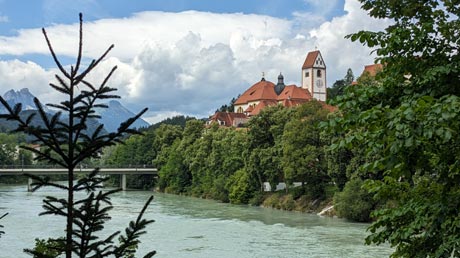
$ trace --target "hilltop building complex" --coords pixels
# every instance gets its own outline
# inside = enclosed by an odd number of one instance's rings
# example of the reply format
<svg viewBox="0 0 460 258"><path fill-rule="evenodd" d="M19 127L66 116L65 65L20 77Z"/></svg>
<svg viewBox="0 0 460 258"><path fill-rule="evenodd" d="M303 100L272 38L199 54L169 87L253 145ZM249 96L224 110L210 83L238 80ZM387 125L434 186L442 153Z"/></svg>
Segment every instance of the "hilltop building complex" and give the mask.
<svg viewBox="0 0 460 258"><path fill-rule="evenodd" d="M291 107L296 106L314 99L325 102L327 98L326 87L326 65L319 50L316 50L308 53L301 69L302 73L301 80L301 86L291 85L285 85L284 80L284 76L280 73L277 84L266 80L264 77L258 82L253 85L242 94L234 103L234 112L217 112L208 119L208 124L215 122L222 126L232 126L237 127L247 122L250 117L259 114L265 107L277 105L282 105L286 107Z"/></svg>

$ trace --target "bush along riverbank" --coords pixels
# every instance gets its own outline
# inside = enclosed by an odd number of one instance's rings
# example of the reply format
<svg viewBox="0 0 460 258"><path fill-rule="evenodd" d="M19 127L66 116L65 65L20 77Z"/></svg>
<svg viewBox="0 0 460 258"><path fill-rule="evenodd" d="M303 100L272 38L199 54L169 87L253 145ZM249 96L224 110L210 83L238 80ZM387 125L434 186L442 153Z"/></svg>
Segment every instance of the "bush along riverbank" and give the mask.
<svg viewBox="0 0 460 258"><path fill-rule="evenodd" d="M328 187L329 192L324 196L313 196L309 194L305 194L305 190L299 187L298 188L294 188L288 191L284 190L279 190L275 192L267 192L257 193L245 203L238 203L237 205L247 204L248 205L281 210L288 211L316 214L320 216L337 217L337 213L334 207L334 194L337 189L336 187ZM212 199L223 202L232 203L228 198L222 199L216 199L209 195L198 196L191 194L188 192L176 193L168 190L162 191L159 187L154 190L172 194L176 194L190 196L198 198Z"/></svg>
<svg viewBox="0 0 460 258"><path fill-rule="evenodd" d="M261 207L272 208L282 210L318 214L328 208L329 212L323 212L322 216L335 216L335 210L330 208L333 206L333 198L334 194L337 190L337 188L333 186L327 186L324 195L316 196L308 192L308 189L298 186L299 187L292 188L287 191L286 190L282 190L274 192L267 192L263 195L264 197L260 204Z"/></svg>
<svg viewBox="0 0 460 258"><path fill-rule="evenodd" d="M305 195L295 198L293 194L278 192L280 193L272 193L265 195L267 196L262 203L261 206L267 208L272 208L281 210L302 212L309 213L313 213L318 214L326 208L332 206L332 199L315 199ZM325 216L335 216L335 211L330 213L322 214Z"/></svg>

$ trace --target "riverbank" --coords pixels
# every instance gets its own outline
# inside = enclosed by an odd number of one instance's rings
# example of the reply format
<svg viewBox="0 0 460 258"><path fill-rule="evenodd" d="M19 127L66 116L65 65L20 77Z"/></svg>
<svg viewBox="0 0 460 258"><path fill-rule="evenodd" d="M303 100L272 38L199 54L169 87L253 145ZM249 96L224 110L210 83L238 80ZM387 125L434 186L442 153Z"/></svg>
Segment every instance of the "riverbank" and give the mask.
<svg viewBox="0 0 460 258"><path fill-rule="evenodd" d="M261 194L257 194L250 199L248 205L285 211L290 211L311 214L321 214L321 216L334 217L338 217L333 207L333 197L336 191L335 187L328 189L324 194L322 198L316 198L303 193L302 188L294 188L288 192L283 190L274 192L265 192ZM229 203L229 201L216 199L208 195L203 196L191 194L187 192L183 193L177 193L166 191L162 191L158 188L155 188L154 191L181 196L189 196L202 199L206 199L218 201L224 203Z"/></svg>
<svg viewBox="0 0 460 258"><path fill-rule="evenodd" d="M317 214L328 208L330 209L326 212L321 215L332 217L336 216L335 210L330 208L333 204L332 198L321 199L317 198L312 198L308 196L304 195L297 198L292 194L280 192L273 193L267 194L260 206L266 208L272 208L280 210L293 211L307 213Z"/></svg>

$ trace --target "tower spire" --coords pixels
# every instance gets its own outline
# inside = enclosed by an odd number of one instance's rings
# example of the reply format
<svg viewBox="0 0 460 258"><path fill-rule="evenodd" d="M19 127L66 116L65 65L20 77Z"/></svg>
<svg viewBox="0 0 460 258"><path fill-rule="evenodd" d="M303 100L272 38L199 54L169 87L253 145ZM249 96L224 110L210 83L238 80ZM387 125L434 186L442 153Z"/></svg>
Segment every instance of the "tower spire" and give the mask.
<svg viewBox="0 0 460 258"><path fill-rule="evenodd" d="M285 86L284 81L284 77L280 71L280 73L278 77L278 82L274 89L276 94L279 95L280 95L283 90L284 90Z"/></svg>

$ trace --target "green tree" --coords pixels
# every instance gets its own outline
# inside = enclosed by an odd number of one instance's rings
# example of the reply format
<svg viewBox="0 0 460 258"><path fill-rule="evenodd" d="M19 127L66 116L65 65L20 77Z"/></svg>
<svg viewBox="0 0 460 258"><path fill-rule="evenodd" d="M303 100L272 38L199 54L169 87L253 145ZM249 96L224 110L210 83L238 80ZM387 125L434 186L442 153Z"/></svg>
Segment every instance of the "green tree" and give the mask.
<svg viewBox="0 0 460 258"><path fill-rule="evenodd" d="M375 49L379 62L386 65L377 79L379 83L370 87L359 87L348 92L339 103L342 115L330 121L331 126L345 137L333 143L333 147L362 148L362 157L359 166L360 175L369 178L366 185L379 201L389 203L374 213L375 221L370 228L371 235L366 239L367 243L381 243L388 242L395 248L394 257L460 257L459 239L460 231L458 212L460 205L460 168L457 158L460 154L460 101L459 38L460 23L459 19L460 9L458 1L439 0L409 1L360 0L363 8L373 17L393 19L394 23L381 32L362 31L349 36L353 40L357 40Z"/></svg>
<svg viewBox="0 0 460 258"><path fill-rule="evenodd" d="M210 128L212 129L207 129L207 132L201 137L194 142L187 150L185 159L190 170L192 175L192 191L193 195L201 197L205 197L208 189L212 184L207 176L208 172L208 164L207 160L212 150L212 139L213 141L212 131L217 129Z"/></svg>
<svg viewBox="0 0 460 258"><path fill-rule="evenodd" d="M159 128L155 129L155 137L153 143L153 147L156 154L155 158L153 162L154 166L160 169L167 161L169 153L170 153L172 144L177 140L175 139L181 139L182 137L183 128L177 125L162 124Z"/></svg>
<svg viewBox="0 0 460 258"><path fill-rule="evenodd" d="M248 124L248 128L249 148L246 157L245 167L255 191L264 192L263 184L268 181L274 190L276 185L283 177L283 173L281 163L282 149L283 133L287 124L292 117L295 111L291 108L286 108L280 105L269 107L261 111L258 115L251 118Z"/></svg>
<svg viewBox="0 0 460 258"><path fill-rule="evenodd" d="M44 28L43 33L52 56L62 75L56 75L57 84L52 83L49 85L67 98L58 104L47 104L61 111L56 113L50 118L46 114L40 101L35 97L34 101L40 118L43 122L44 127L31 125L34 114L29 115L25 120L20 115L21 103L12 107L0 96L0 101L9 112L0 116L9 120L16 121L18 125L16 131L30 135L44 147L39 150L26 146L21 147L35 153L37 158L67 169L68 180L66 186L51 182L46 178L28 175L37 181L34 185L34 190L44 186L50 186L65 190L67 194L67 198L59 198L48 196L44 199L44 211L39 215L54 215L66 217L66 238L54 239L56 248L62 248L58 252L62 252L69 258L74 254L79 257L121 257L133 255L139 242L139 236L144 233L145 226L154 221L141 219L153 196L147 202L136 220L131 222L125 231L125 235L120 235L120 230L103 238L97 235L103 228L103 223L110 219L108 212L112 207L109 197L118 190L103 192L97 190L104 179L98 177L98 169L75 182L74 170L82 162L96 155L102 148L120 142L128 134L137 133L128 127L147 110L145 109L134 117L121 124L116 132L104 134L102 124L90 135L87 130L87 124L90 119L99 117L95 114L95 108L108 108L98 101L119 97L111 93L116 90L107 86L108 81L116 68L115 66L99 86L94 86L85 78L105 57L112 48L112 46L98 59L91 62L86 68L82 68L83 26L82 16L80 13L80 23L79 46L76 64L70 67L70 71L65 70L55 53ZM77 199L77 192L88 193L81 199ZM40 255L37 250L25 250L32 255ZM114 244L113 239L119 235L119 244ZM152 257L156 251L152 251L144 257ZM65 118L60 117L64 112Z"/></svg>
<svg viewBox="0 0 460 258"><path fill-rule="evenodd" d="M248 203L253 194L251 187L251 182L249 178L248 173L243 169L236 171L236 173L232 175L228 183L229 193L229 198L232 203L239 204L244 204Z"/></svg>
<svg viewBox="0 0 460 258"><path fill-rule="evenodd" d="M24 135L14 134L0 133L0 165L30 165L32 161L32 157L30 152L19 148L20 144L25 144L25 137L22 136Z"/></svg>
<svg viewBox="0 0 460 258"><path fill-rule="evenodd" d="M172 145L169 151L168 157L166 162L161 168L159 172L159 186L162 191L173 193L183 193L188 192L188 188L191 184L191 175L188 169L184 163L184 158L181 152L178 147L181 141L178 138Z"/></svg>
<svg viewBox="0 0 460 258"><path fill-rule="evenodd" d="M373 200L372 195L365 189L363 189L363 180L359 179L352 179L347 182L342 192L338 192L334 197L334 208L337 212L337 216L345 218L355 221L364 222L370 221L370 213L374 210L376 202Z"/></svg>
<svg viewBox="0 0 460 258"><path fill-rule="evenodd" d="M328 101L329 100L333 100L338 96L342 96L345 92L345 88L353 84L354 79L354 75L351 69L352 68L348 68L347 73L344 78L336 81L331 88L327 88Z"/></svg>
<svg viewBox="0 0 460 258"><path fill-rule="evenodd" d="M285 130L283 136L283 148L282 163L284 170L284 178L287 186L291 185L294 181L301 182L303 187L315 197L323 196L325 184L328 180L324 156L324 149L325 143L321 135L321 130L319 126L321 122L326 121L328 111L322 108L322 105L316 101L311 101L300 106L296 110L296 115L291 121L286 124Z"/></svg>
<svg viewBox="0 0 460 258"><path fill-rule="evenodd" d="M172 125L176 125L181 127L185 127L187 121L195 118L181 115L180 116L176 116L169 118L167 118L164 120L149 127L148 130L154 130L158 128L162 125L165 124Z"/></svg>

